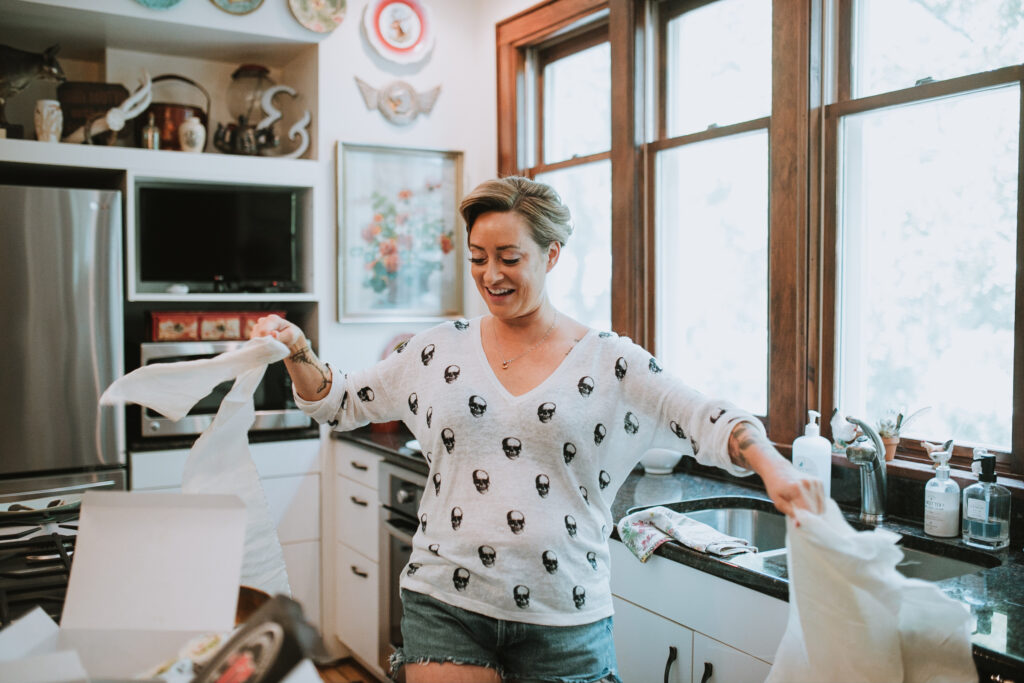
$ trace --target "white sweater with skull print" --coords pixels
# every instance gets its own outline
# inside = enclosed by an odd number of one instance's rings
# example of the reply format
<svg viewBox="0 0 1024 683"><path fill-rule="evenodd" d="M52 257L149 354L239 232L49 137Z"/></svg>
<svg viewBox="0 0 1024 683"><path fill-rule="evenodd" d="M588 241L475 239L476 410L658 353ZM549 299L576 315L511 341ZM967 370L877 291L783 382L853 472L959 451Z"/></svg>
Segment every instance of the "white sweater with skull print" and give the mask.
<svg viewBox="0 0 1024 683"><path fill-rule="evenodd" d="M403 571L401 586L464 609L499 619L558 626L587 624L611 615L608 538L614 523L609 509L619 487L646 450L658 446L694 454L698 461L741 475L750 473L733 465L727 454L728 435L738 421L746 421L763 430L758 420L727 402L709 399L664 371L646 351L623 336L589 330L545 381L525 394L513 397L498 380L484 356L478 318L444 323L421 333L372 368L344 375L336 371L330 393L319 402L296 401L314 419L347 431L371 422L402 420L419 442L430 467L409 563Z"/></svg>

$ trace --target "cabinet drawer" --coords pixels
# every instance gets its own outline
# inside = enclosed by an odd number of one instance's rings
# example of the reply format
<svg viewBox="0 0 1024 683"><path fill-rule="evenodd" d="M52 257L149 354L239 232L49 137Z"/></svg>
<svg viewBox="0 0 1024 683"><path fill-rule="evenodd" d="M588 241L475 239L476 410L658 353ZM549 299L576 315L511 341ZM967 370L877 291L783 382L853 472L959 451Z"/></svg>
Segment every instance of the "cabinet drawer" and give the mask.
<svg viewBox="0 0 1024 683"><path fill-rule="evenodd" d="M693 683L762 683L767 677L771 668L770 664L699 633L695 633L693 644ZM710 664L710 677L703 679L708 670Z"/></svg>
<svg viewBox="0 0 1024 683"><path fill-rule="evenodd" d="M382 456L361 447L342 441L334 440L335 470L338 474L356 481L374 489L378 489L379 464L382 459Z"/></svg>
<svg viewBox="0 0 1024 683"><path fill-rule="evenodd" d="M339 475L336 480L335 510L336 514L336 540L348 545L374 561L378 561L379 549L379 506L376 490Z"/></svg>
<svg viewBox="0 0 1024 683"><path fill-rule="evenodd" d="M614 639L620 677L624 683L650 683L654 681L665 681L669 683L690 683L693 633L688 629L613 595L614 613Z"/></svg>
<svg viewBox="0 0 1024 683"><path fill-rule="evenodd" d="M365 662L376 665L378 661L379 582L378 575L378 565L341 543L336 543L337 596L335 606L335 629L338 639Z"/></svg>

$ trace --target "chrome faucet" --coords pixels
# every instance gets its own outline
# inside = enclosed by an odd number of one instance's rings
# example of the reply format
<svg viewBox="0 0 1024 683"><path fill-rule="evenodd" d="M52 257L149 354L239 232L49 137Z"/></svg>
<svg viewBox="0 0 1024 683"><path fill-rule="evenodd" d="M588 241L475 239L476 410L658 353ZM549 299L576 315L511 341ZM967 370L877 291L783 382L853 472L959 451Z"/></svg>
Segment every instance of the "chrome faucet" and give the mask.
<svg viewBox="0 0 1024 683"><path fill-rule="evenodd" d="M847 421L859 427L864 434L846 447L846 456L851 462L860 465L860 477L862 501L860 519L868 524L877 524L884 520L886 495L886 468L884 454L884 448L878 435L869 425L855 418L847 417Z"/></svg>

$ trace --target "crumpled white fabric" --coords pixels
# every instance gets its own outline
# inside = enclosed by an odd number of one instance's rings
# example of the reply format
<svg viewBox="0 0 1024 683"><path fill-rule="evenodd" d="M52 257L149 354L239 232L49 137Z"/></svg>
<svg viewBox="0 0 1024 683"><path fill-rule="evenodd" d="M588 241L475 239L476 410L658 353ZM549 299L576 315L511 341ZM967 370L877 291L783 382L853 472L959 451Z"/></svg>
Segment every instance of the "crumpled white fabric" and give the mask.
<svg viewBox="0 0 1024 683"><path fill-rule="evenodd" d="M895 544L901 536L885 529L857 532L847 523L835 502L829 498L824 513L819 516L802 509L796 511L797 528L790 517L787 536L790 611L788 623L766 683L826 683L830 681L894 683L953 682L978 681L971 653L969 611L930 582L903 577L895 568L903 554Z"/></svg>
<svg viewBox="0 0 1024 683"><path fill-rule="evenodd" d="M182 487L184 493L236 494L245 503L247 510L245 548L240 583L274 594L291 595L283 554L257 470L249 452L247 435L255 416L253 395L269 363L284 359L290 353L285 345L269 337L260 337L248 341L238 349L212 358L174 363L151 364L135 370L115 381L101 396L101 404L108 405L123 402L132 402L148 407L173 420L183 418L195 403L206 396L221 382L235 378L235 383L223 400L213 422L194 443L184 468Z"/></svg>
<svg viewBox="0 0 1024 683"><path fill-rule="evenodd" d="M656 506L635 512L621 519L617 526L618 533L624 544L643 562L662 544L673 539L690 548L713 555L724 557L747 552L757 552L757 548L750 545L746 539L731 537L708 525L662 506Z"/></svg>

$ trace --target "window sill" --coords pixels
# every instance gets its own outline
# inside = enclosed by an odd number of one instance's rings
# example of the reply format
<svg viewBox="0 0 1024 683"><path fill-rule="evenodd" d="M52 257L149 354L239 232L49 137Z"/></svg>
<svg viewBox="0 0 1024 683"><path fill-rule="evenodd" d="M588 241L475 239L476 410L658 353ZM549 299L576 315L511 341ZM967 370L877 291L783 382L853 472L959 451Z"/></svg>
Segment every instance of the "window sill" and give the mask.
<svg viewBox="0 0 1024 683"><path fill-rule="evenodd" d="M886 463L886 471L888 476L895 476L901 478L925 482L935 477L935 470L931 465L908 459L900 458L898 454L896 459ZM1008 475L1004 473L997 473L997 483L1009 489L1013 498L1024 499L1024 482L1016 475ZM976 483L978 479L974 473L961 469L951 468L950 479L956 482L961 489ZM851 469L859 467L842 456L833 455L832 459L833 467L837 466Z"/></svg>

